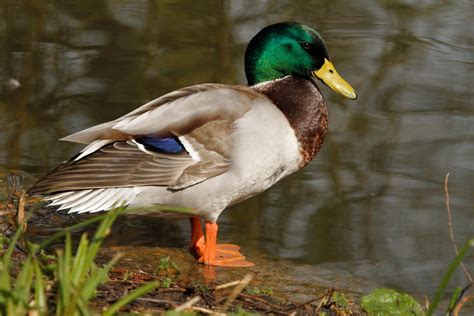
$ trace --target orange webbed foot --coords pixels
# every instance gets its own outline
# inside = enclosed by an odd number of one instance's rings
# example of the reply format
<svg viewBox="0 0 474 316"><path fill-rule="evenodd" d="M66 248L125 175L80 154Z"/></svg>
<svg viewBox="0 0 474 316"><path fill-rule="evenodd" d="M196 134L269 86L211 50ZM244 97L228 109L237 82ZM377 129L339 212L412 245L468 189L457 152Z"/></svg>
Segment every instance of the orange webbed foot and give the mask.
<svg viewBox="0 0 474 316"><path fill-rule="evenodd" d="M239 251L232 253L224 252L220 253L218 250L214 259L206 259L205 255L201 256L197 261L206 265L220 267L251 267L256 265L248 260L247 261L245 256L243 256Z"/></svg>
<svg viewBox="0 0 474 316"><path fill-rule="evenodd" d="M205 225L206 229L206 233L205 246L204 252L198 260L200 262L206 265L221 267L250 267L256 265L249 261L245 260L245 256L242 255L239 250L240 248L239 246L231 244L216 244L218 227L216 223L206 222Z"/></svg>

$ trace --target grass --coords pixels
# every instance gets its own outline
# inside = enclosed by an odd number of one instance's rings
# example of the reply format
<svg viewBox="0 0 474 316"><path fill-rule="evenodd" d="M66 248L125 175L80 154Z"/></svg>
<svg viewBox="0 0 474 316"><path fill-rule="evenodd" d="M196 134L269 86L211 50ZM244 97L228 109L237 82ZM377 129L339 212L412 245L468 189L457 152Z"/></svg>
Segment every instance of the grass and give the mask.
<svg viewBox="0 0 474 316"><path fill-rule="evenodd" d="M16 244L20 237L21 232L19 229L13 237L9 245L0 262L0 314L5 315L23 315L29 310L30 300L29 301L30 292L34 291L34 304L31 305L32 309L38 309L45 305L45 300L43 288L42 273L38 274L40 279L33 282L33 269L38 273L37 265L37 261L28 256L21 269L17 273L16 277L11 277L10 272L13 252Z"/></svg>
<svg viewBox="0 0 474 316"><path fill-rule="evenodd" d="M444 293L449 282L457 268L460 266L463 258L471 248L474 248L474 239L469 239L471 240L466 241L455 258L453 260L449 266L436 291L429 308L427 314L432 315L441 300ZM458 299L462 294L459 288L453 294L448 308L448 312L453 309L455 304L459 299Z"/></svg>
<svg viewBox="0 0 474 316"><path fill-rule="evenodd" d="M263 286L261 287L249 287L245 289L245 292L252 295L263 295L272 296L273 294L273 290L271 287L267 286Z"/></svg>
<svg viewBox="0 0 474 316"><path fill-rule="evenodd" d="M119 259L120 255L116 256L105 265L101 267L95 264L95 259L105 237L109 234L112 224L123 209L119 208L82 224L73 226L55 235L39 245L30 243L24 239L25 258L17 263L16 270L13 265L14 260L13 255L23 233L21 229L17 229L11 240L3 239L4 253L0 261L0 315L23 315L33 313L40 315L91 315L97 313L90 307L90 303L94 298L98 286L106 281L109 271ZM111 315L135 299L158 287L159 283L155 281L146 284L118 300L104 311L104 315ZM101 221L94 235L90 240L86 233L81 236L77 249L74 254L71 238L71 231L97 221ZM45 256L43 251L45 247L55 240L65 236L64 248L57 251L54 256Z"/></svg>

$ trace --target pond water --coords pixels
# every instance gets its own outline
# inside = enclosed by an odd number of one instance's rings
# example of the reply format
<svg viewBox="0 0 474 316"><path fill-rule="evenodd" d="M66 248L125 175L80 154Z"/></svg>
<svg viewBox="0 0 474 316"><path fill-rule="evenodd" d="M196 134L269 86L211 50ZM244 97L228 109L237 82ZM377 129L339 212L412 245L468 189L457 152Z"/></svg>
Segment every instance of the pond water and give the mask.
<svg viewBox="0 0 474 316"><path fill-rule="evenodd" d="M274 258L353 275L420 295L432 295L454 253L448 233L448 223L444 200L444 177L449 173L453 226L458 244L474 236L474 77L473 36L474 6L471 1L226 1L104 1L88 0L72 2L35 2L23 7L20 2L4 1L0 3L0 124L0 172L21 174L28 184L79 150L81 146L57 141L61 137L124 114L155 97L184 86L207 82L244 84L243 55L247 42L263 26L282 20L295 20L314 27L325 39L335 66L360 94L357 101L344 100L323 86L322 90L329 104L330 120L329 135L318 157L303 170L285 179L264 193L224 212L220 219L220 238ZM118 245L185 247L189 232L186 221L126 217L116 227L122 237L115 240ZM468 284L463 274L457 272L450 287ZM472 252L465 259L466 266L474 274L474 256Z"/></svg>

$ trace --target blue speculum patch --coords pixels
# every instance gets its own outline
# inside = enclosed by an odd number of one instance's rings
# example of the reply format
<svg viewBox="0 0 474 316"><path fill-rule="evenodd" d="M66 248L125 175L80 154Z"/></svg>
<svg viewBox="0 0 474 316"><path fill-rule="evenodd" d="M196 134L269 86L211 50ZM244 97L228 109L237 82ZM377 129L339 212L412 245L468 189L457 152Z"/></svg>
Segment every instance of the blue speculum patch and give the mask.
<svg viewBox="0 0 474 316"><path fill-rule="evenodd" d="M181 153L185 150L183 146L179 140L175 137L161 138L157 138L149 136L142 136L136 139L135 139L138 143L142 144L149 149L152 150L164 153L175 154Z"/></svg>

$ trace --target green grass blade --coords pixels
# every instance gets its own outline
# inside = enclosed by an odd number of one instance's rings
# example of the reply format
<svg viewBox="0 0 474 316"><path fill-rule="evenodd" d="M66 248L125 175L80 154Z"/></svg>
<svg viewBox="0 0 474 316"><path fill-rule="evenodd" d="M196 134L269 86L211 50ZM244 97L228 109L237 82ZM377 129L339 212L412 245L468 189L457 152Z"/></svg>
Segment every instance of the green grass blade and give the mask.
<svg viewBox="0 0 474 316"><path fill-rule="evenodd" d="M38 312L39 315L46 315L47 313L47 304L45 292L45 286L43 272L42 274L41 268L38 261L37 262L37 258L33 258L34 269L35 273L35 293L34 298Z"/></svg>
<svg viewBox="0 0 474 316"><path fill-rule="evenodd" d="M3 257L3 262L8 271L9 268L9 264L11 261L12 255L18 241L22 232L21 229L18 229L15 233L13 237L10 241L9 247Z"/></svg>
<svg viewBox="0 0 474 316"><path fill-rule="evenodd" d="M17 230L14 235L13 238L8 240L9 244L7 250L3 256L0 261L0 306L2 309L2 314L5 314L7 311L7 306L12 294L11 291L12 287L11 283L10 266L12 254L16 244L21 234L21 230Z"/></svg>
<svg viewBox="0 0 474 316"><path fill-rule="evenodd" d="M449 302L448 308L447 310L450 315L452 313L452 309L454 308L457 301L460 296L461 292L462 292L462 288L461 287L457 287L455 291L453 293L451 297L450 304Z"/></svg>
<svg viewBox="0 0 474 316"><path fill-rule="evenodd" d="M124 210L122 209L115 209L111 210L100 224L93 237L91 241L87 252L84 258L85 267L89 270L95 265L94 260L97 255L99 250L102 245L104 238L109 234L111 226L116 219L119 214ZM86 275L82 275L83 278Z"/></svg>
<svg viewBox="0 0 474 316"><path fill-rule="evenodd" d="M90 243L86 243L87 239L82 239L78 251L76 255L77 263L75 262L74 266L78 268L74 272L74 284L83 299L91 298L95 293L95 287L88 286L84 288L85 279L95 279L96 277L87 277L88 273L91 273L95 266L94 260L102 244L103 240L110 230L111 225L115 220L118 214L118 211L112 210L101 222ZM98 285L102 279L98 279L95 283Z"/></svg>
<svg viewBox="0 0 474 316"><path fill-rule="evenodd" d="M88 305L88 301L83 300L80 296L77 302L77 307L78 311L80 311L81 316L86 316L93 315L93 313L90 309ZM95 312L94 315L96 314Z"/></svg>
<svg viewBox="0 0 474 316"><path fill-rule="evenodd" d="M72 234L68 233L66 234L64 252L62 253L63 259L63 276L62 281L63 281L65 285L69 286L70 282L71 274L70 275L72 260L72 246L71 235Z"/></svg>
<svg viewBox="0 0 474 316"><path fill-rule="evenodd" d="M62 251L57 251L57 270L56 272L58 280L57 281L58 283L59 293L56 304L56 315L62 315L64 309L68 302L69 294L69 286L66 282L67 276L66 277L67 272L64 267L64 256Z"/></svg>
<svg viewBox="0 0 474 316"><path fill-rule="evenodd" d="M93 262L88 262L87 259L90 248L89 241L85 232L81 237L81 239L74 260L73 266L71 268L71 281L70 285L73 291L70 300L69 305L66 310L68 313L72 313L76 309L81 298L82 297L83 285L88 276L88 274L93 268Z"/></svg>
<svg viewBox="0 0 474 316"><path fill-rule="evenodd" d="M30 279L30 275L32 275L32 265L31 258L27 256L27 259L22 262L20 271L16 278L16 281L15 288L23 288L28 285Z"/></svg>
<svg viewBox="0 0 474 316"><path fill-rule="evenodd" d="M32 288L33 276L33 266L31 257L27 257L27 259L23 261L22 266L19 273L16 278L15 287L13 291L13 296L19 308L23 309L23 308L27 309L28 307L30 293Z"/></svg>
<svg viewBox="0 0 474 316"><path fill-rule="evenodd" d="M95 292L99 284L105 281L110 270L117 262L122 256L120 254L115 256L112 260L110 260L108 264L101 268L96 271L87 281L82 290L83 295L82 295L85 300L89 299L95 296Z"/></svg>
<svg viewBox="0 0 474 316"><path fill-rule="evenodd" d="M77 288L86 275L91 265L86 260L89 249L89 241L86 234L82 234L75 256L73 262L72 268L70 272L71 274L71 285Z"/></svg>
<svg viewBox="0 0 474 316"><path fill-rule="evenodd" d="M58 304L57 311L59 311L59 314L63 314L67 310L71 303L74 287L72 281L73 273L72 275L71 271L74 266L72 259L72 247L71 234L68 232L66 232L65 244L64 251L58 252L58 286L60 289L60 296L58 300Z"/></svg>
<svg viewBox="0 0 474 316"><path fill-rule="evenodd" d="M94 236L91 241L91 247L89 255L91 257L95 257L105 237L109 234L111 226L115 221L118 215L124 212L124 208L119 208L109 211L108 215L101 223Z"/></svg>
<svg viewBox="0 0 474 316"><path fill-rule="evenodd" d="M118 312L120 308L124 307L126 305L134 300L139 297L158 287L159 286L159 282L157 281L153 281L135 290L128 295L122 298L118 301L113 304L106 312L104 312L103 316L111 316Z"/></svg>
<svg viewBox="0 0 474 316"><path fill-rule="evenodd" d="M101 222L94 235L90 242L87 248L81 248L81 245L79 246L80 250L76 256L76 259L78 259L78 269L75 274L75 284L78 286L84 279L88 271L95 265L94 262L95 257L96 257L104 239L110 231L111 226L117 217L118 215L122 213L124 209L115 209L108 212Z"/></svg>
<svg viewBox="0 0 474 316"><path fill-rule="evenodd" d="M435 295L430 306L427 315L431 316L439 303L446 288L448 283L450 280L453 274L460 264L463 258L466 254L470 248L474 247L474 239L469 240L463 245L458 254L451 263L435 293Z"/></svg>

